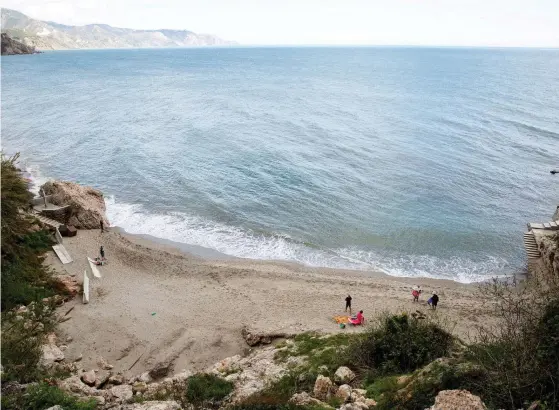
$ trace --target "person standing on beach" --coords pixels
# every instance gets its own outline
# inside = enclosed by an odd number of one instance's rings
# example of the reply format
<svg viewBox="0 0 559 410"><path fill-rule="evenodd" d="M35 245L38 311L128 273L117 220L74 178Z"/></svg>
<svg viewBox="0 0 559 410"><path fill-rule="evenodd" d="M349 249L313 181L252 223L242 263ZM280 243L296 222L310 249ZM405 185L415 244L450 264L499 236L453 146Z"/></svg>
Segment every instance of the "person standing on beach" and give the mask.
<svg viewBox="0 0 559 410"><path fill-rule="evenodd" d="M100 255L102 260L105 259L105 254L103 246L101 246L100 249Z"/></svg>
<svg viewBox="0 0 559 410"><path fill-rule="evenodd" d="M345 299L346 303L345 310L347 312L349 308L349 312L351 315L351 304L352 298L349 294Z"/></svg>
<svg viewBox="0 0 559 410"><path fill-rule="evenodd" d="M428 301L428 303L434 311L436 309L439 299L438 295L434 292L433 293L431 297Z"/></svg>
<svg viewBox="0 0 559 410"><path fill-rule="evenodd" d="M104 231L104 223L102 219L100 221L100 225L101 233L105 232Z"/></svg>

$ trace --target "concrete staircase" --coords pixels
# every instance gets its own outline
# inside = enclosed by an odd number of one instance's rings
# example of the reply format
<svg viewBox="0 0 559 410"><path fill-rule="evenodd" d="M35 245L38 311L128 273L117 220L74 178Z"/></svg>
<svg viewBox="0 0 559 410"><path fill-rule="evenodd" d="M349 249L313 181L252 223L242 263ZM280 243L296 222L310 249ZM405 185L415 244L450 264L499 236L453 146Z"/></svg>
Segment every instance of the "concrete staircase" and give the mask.
<svg viewBox="0 0 559 410"><path fill-rule="evenodd" d="M540 258L541 255L536 242L535 239L533 232L529 231L531 232L528 232L524 233L524 246L526 250L528 258L529 259L535 259Z"/></svg>

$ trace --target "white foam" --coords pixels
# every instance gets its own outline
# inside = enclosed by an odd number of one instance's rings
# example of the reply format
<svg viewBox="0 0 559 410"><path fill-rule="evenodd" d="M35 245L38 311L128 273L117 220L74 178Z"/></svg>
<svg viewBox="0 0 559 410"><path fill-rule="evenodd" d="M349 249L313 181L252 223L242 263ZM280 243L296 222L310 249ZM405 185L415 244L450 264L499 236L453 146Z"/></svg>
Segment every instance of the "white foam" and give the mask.
<svg viewBox="0 0 559 410"><path fill-rule="evenodd" d="M476 261L462 257L456 257L446 260L432 256L420 255L401 255L380 256L373 252L347 248L337 249L319 249L308 247L284 234L265 235L178 212L163 214L150 213L143 206L116 202L114 196L106 199L108 217L112 225L120 227L133 234L147 234L172 241L214 249L222 253L236 257L266 260L277 260L298 262L309 266L380 271L393 276L410 277L444 278L464 283L478 282L489 279L489 272L495 272L494 276L502 276L508 265L504 258L488 257L483 261Z"/></svg>

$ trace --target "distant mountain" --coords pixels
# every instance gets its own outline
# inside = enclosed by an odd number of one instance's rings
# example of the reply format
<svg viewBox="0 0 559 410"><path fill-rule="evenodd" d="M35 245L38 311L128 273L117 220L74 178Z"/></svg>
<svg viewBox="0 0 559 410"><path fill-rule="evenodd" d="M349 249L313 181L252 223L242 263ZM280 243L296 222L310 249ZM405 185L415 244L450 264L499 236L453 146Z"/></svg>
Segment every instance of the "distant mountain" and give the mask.
<svg viewBox="0 0 559 410"><path fill-rule="evenodd" d="M21 42L15 40L9 37L6 33L1 33L1 55L10 55L27 54L31 54L40 53L33 47L25 44Z"/></svg>
<svg viewBox="0 0 559 410"><path fill-rule="evenodd" d="M104 24L93 24L82 26L71 26L45 21L35 20L15 10L1 8L1 29L15 39L29 46L33 46L40 50L73 49L102 48L133 48L166 47L208 46L221 45L232 45L237 43L224 40L212 35L200 34L185 30L138 30L114 27Z"/></svg>

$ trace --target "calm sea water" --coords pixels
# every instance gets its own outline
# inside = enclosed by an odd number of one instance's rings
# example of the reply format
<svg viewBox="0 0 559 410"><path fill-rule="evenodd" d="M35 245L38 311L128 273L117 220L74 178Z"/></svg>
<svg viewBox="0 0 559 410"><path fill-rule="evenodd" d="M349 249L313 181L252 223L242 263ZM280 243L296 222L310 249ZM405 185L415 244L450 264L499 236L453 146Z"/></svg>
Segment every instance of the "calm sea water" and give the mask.
<svg viewBox="0 0 559 410"><path fill-rule="evenodd" d="M559 165L559 50L383 48L227 48L195 49L71 51L2 58L2 145L7 152L20 151L34 175L71 180L100 188L107 196L110 222L133 233L145 233L180 242L208 247L238 257L295 261L310 265L384 271L392 275L441 277L467 282L521 271L525 263L521 237L527 221L548 221L559 199L559 179L548 172Z"/></svg>

